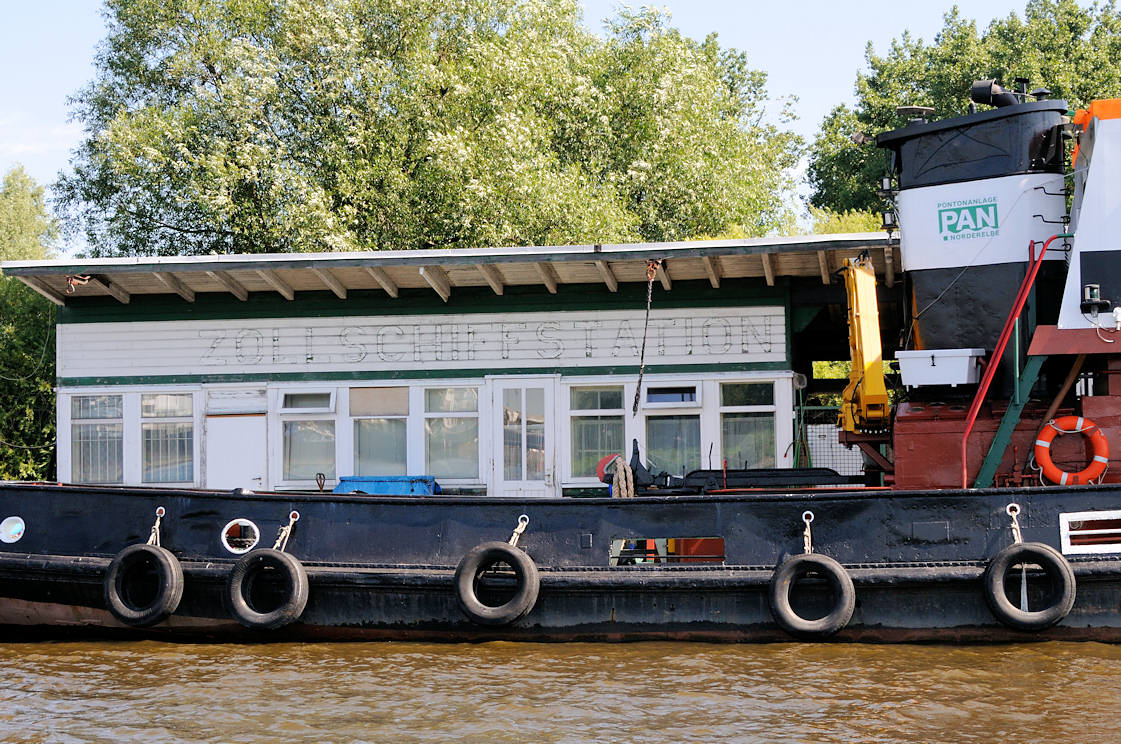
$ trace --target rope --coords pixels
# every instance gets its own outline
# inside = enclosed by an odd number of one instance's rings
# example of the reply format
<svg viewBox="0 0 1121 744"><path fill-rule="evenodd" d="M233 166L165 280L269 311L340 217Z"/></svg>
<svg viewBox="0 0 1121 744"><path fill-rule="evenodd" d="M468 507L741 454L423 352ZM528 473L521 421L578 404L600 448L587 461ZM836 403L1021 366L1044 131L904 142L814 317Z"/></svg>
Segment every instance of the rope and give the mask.
<svg viewBox="0 0 1121 744"><path fill-rule="evenodd" d="M636 415L639 409L645 365L645 355L648 329L652 298L653 283L658 269L662 263L662 259L648 259L647 276L648 281L644 325L640 355L640 367L637 382L635 396L632 408L632 415Z"/></svg>
<svg viewBox="0 0 1121 744"><path fill-rule="evenodd" d="M635 494L634 489L634 478L633 471L629 465L621 455L617 455L615 459L612 463L615 467L612 482L612 495L616 498L633 498Z"/></svg>

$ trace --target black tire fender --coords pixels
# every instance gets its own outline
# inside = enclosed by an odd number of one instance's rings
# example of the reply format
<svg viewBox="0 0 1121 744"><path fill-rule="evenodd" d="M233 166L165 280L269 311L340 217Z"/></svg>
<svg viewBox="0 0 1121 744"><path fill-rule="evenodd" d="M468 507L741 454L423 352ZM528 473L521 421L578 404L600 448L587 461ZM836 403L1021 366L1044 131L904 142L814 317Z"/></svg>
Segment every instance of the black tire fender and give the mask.
<svg viewBox="0 0 1121 744"><path fill-rule="evenodd" d="M855 609L855 589L851 578L841 564L831 557L814 553L803 553L789 557L778 566L772 576L769 589L770 607L772 615L777 623L791 635L807 638L824 638L832 635L847 626ZM826 615L820 619L808 620L798 615L791 606L791 597L796 581L810 573L821 575L832 585L836 598L835 607Z"/></svg>
<svg viewBox="0 0 1121 744"><path fill-rule="evenodd" d="M235 565L228 579L226 595L231 613L240 624L253 629L276 629L287 625L299 619L305 609L309 592L307 573L300 561L290 554L272 548L262 548L251 551L240 558ZM263 612L252 606L252 584L266 571L276 571L286 584L283 601L273 609Z"/></svg>
<svg viewBox="0 0 1121 744"><path fill-rule="evenodd" d="M983 576L983 588L985 599L995 617L1002 623L1011 628L1027 631L1043 630L1060 622L1071 612L1076 596L1076 581L1070 564L1058 550L1044 543L1029 542L1013 544L1002 549L989 562ZM1009 600L1004 589L1004 578L1010 567L1022 563L1038 564L1051 582L1052 588L1052 600L1050 605L1038 611L1023 611Z"/></svg>
<svg viewBox="0 0 1121 744"><path fill-rule="evenodd" d="M123 549L111 561L104 580L105 601L110 613L122 623L136 627L146 627L162 622L176 611L182 598L184 583L182 567L176 557L169 551L161 547L145 544L134 544ZM156 589L153 597L137 598L136 593L142 580L141 572L155 571Z"/></svg>
<svg viewBox="0 0 1121 744"><path fill-rule="evenodd" d="M525 552L504 542L495 541L481 544L469 551L460 561L455 572L454 583L458 605L467 618L479 625L501 626L511 624L529 613L535 605L540 589L540 579L536 565ZM491 606L483 603L478 596L478 580L481 574L498 563L506 563L514 570L516 578L516 589L513 597L500 606Z"/></svg>

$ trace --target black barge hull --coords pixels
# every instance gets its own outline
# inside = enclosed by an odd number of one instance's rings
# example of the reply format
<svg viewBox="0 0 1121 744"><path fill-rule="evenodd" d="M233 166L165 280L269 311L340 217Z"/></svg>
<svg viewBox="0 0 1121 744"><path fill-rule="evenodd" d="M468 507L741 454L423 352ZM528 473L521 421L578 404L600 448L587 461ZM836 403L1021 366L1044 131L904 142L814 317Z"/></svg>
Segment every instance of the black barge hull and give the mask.
<svg viewBox="0 0 1121 744"><path fill-rule="evenodd" d="M1116 486L916 492L846 491L597 499L412 498L356 495L219 492L4 483L0 487L0 519L17 515L27 527L17 542L0 544L0 638L111 636L233 641L401 639L461 641L508 640L540 641L678 639L740 642L789 640L793 637L886 642L997 642L1053 639L1121 641L1121 555L1108 552L1065 554L1076 585L1073 606L1057 624L1034 630L1021 630L996 617L983 580L991 559L1015 541L1007 505L1017 503L1023 541L1063 549L1060 531L1064 513L1121 511L1121 489ZM246 627L231 614L227 585L238 558L222 546L223 526L240 517L260 525L262 547L268 547L293 510L300 512L284 549L305 568L308 588L306 605L296 620L277 628ZM771 585L778 565L804 551L804 512L812 512L812 551L839 561L855 590L855 606L844 628L827 634L791 633L777 621ZM539 572L539 592L527 614L505 624L487 625L470 618L457 595L456 568L465 555L483 543L508 540L523 513L530 521L517 543ZM122 624L108 609L105 578L111 561L123 548L148 540L158 506L164 509L159 538L183 568L183 597L170 617L146 628ZM620 541L722 539L721 563L660 559L617 566ZM828 583L810 576L793 589L801 615L822 616L837 600ZM1032 602L1047 602L1047 575L1028 580Z"/></svg>

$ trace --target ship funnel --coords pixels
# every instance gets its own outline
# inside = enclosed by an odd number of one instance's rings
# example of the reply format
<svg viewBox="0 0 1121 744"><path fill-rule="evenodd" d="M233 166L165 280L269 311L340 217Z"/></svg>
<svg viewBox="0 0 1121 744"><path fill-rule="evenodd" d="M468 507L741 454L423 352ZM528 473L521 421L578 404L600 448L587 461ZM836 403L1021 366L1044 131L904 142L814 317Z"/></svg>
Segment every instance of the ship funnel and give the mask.
<svg viewBox="0 0 1121 744"><path fill-rule="evenodd" d="M971 89L971 100L976 103L997 107L1001 107L1018 104L1019 100L1016 95L1006 90L998 84L995 79L975 81Z"/></svg>

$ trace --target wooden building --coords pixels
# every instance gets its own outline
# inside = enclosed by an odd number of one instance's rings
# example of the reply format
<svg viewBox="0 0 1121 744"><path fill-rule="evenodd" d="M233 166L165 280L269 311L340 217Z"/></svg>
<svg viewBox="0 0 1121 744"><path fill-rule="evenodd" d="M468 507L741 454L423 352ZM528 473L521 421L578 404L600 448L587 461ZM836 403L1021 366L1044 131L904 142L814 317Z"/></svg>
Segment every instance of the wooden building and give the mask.
<svg viewBox="0 0 1121 744"><path fill-rule="evenodd" d="M317 488L317 473L328 489L343 475L433 475L445 490L522 496L557 495L598 487L595 463L611 451L629 453L633 439L653 469L676 473L704 467L789 467L793 462L795 379L812 358L847 358L843 288L832 275L844 259L869 250L882 283L892 287L899 268L897 244L880 233L772 239L509 249L91 259L4 263L2 269L57 304L58 479L65 482L284 490ZM658 260L647 320L647 271ZM638 389L643 343L646 369Z"/></svg>

